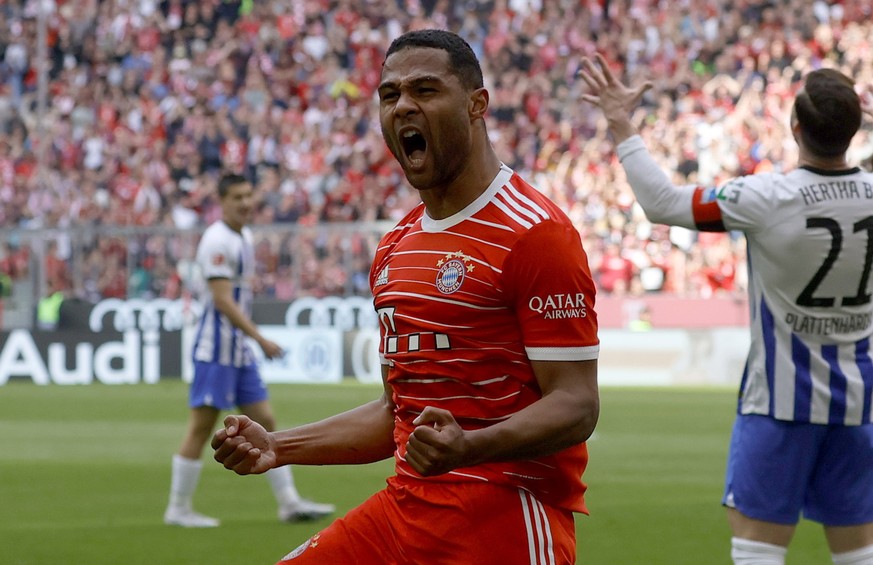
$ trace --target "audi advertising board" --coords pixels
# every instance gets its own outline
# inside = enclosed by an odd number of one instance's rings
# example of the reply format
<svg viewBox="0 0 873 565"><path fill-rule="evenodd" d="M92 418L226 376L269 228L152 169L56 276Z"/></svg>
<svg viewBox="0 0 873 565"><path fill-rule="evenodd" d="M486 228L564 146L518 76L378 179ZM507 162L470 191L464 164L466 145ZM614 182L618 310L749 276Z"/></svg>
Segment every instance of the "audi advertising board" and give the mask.
<svg viewBox="0 0 873 565"><path fill-rule="evenodd" d="M190 382L192 367L189 354L199 307L196 303L180 300L107 299L93 305L76 301L66 304L59 329L51 331L17 329L0 333L0 386L12 379L29 380L36 384L89 384L95 382L108 384L157 383L160 379L181 377ZM315 298L305 297L283 305L285 315L278 319L259 320L256 312L255 320L264 334L284 347L287 353L281 359L265 360L259 348L253 344L253 349L260 358L262 374L267 382L308 383L340 382L346 374L364 382L377 382L381 379L377 353L378 333L371 303L363 298ZM276 303L260 310L263 317L276 318Z"/></svg>
<svg viewBox="0 0 873 565"><path fill-rule="evenodd" d="M0 332L0 387L13 379L45 385L157 383L162 379L179 378L190 382L193 370L190 354L199 309L197 304L180 300L125 300L111 299L92 304L70 300L62 309L62 325L57 331L17 330ZM263 334L285 347L286 355L274 360L260 359L262 376L269 383L337 383L347 376L369 384L382 381L378 355L378 320L370 300L360 297L301 298L291 302L256 303L252 314ZM599 382L603 385L735 384L741 375L749 340L748 329L739 326L715 327L695 329L663 329L647 332L600 328L601 350L599 361ZM258 356L263 356L258 346L252 346Z"/></svg>

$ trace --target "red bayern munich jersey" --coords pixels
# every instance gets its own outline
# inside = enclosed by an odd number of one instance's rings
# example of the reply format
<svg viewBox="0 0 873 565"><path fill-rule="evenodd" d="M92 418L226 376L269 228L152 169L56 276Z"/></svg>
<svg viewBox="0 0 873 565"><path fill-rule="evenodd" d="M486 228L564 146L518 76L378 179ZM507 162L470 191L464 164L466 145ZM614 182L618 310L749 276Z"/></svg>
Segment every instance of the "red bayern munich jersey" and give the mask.
<svg viewBox="0 0 873 565"><path fill-rule="evenodd" d="M396 406L395 451L396 473L421 478L404 460L406 440L414 427L412 421L427 405L449 410L464 430L478 429L504 420L542 397L530 362L594 360L600 351L594 307L595 288L579 235L565 214L552 202L504 165L487 190L465 209L447 219L435 220L427 217L422 203L379 242L369 279L381 328L380 354L389 371ZM452 481L486 481L527 489L544 502L574 511L586 512L583 496L586 487L581 478L588 458L586 445L581 444L550 456L531 460L491 463L465 468L425 480Z"/></svg>

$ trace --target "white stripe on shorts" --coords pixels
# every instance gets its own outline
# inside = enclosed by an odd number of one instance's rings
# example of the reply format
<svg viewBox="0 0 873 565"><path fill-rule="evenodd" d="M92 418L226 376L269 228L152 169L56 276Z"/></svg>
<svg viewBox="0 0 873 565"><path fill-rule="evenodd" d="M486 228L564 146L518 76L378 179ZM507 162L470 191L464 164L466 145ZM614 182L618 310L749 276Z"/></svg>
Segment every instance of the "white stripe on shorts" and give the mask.
<svg viewBox="0 0 873 565"><path fill-rule="evenodd" d="M530 565L555 565L556 563L549 520L543 505L529 492L519 489L528 540Z"/></svg>

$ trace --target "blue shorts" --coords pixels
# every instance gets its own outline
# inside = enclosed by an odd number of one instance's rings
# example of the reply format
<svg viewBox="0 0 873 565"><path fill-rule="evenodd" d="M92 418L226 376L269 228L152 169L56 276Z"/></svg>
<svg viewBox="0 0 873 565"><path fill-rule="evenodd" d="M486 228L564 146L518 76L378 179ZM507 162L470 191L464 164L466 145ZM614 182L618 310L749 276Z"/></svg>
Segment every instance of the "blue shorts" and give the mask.
<svg viewBox="0 0 873 565"><path fill-rule="evenodd" d="M804 518L830 526L849 526L873 522L873 424L858 426L835 426L783 421L760 415L739 415L735 421L729 452L723 505L736 509L749 518L789 525L797 524L802 511Z"/></svg>
<svg viewBox="0 0 873 565"><path fill-rule="evenodd" d="M242 367L235 367L214 363L194 361L194 376L189 392L189 408L208 406L222 410L226 410L259 402L268 399L268 391L260 376L257 366L253 364Z"/></svg>

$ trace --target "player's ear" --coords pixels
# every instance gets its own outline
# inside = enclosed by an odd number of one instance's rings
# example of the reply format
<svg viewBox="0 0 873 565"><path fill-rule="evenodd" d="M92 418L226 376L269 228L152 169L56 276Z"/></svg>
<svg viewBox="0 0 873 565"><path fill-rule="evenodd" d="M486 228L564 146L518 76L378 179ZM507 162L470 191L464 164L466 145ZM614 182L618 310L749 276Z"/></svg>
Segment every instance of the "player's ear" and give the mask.
<svg viewBox="0 0 873 565"><path fill-rule="evenodd" d="M799 142L801 138L801 134L799 121L797 115L796 108L792 107L790 118L790 129L792 133L795 140Z"/></svg>
<svg viewBox="0 0 873 565"><path fill-rule="evenodd" d="M486 88L479 88L471 92L470 99L469 109L471 120L484 119L490 100L490 95Z"/></svg>

